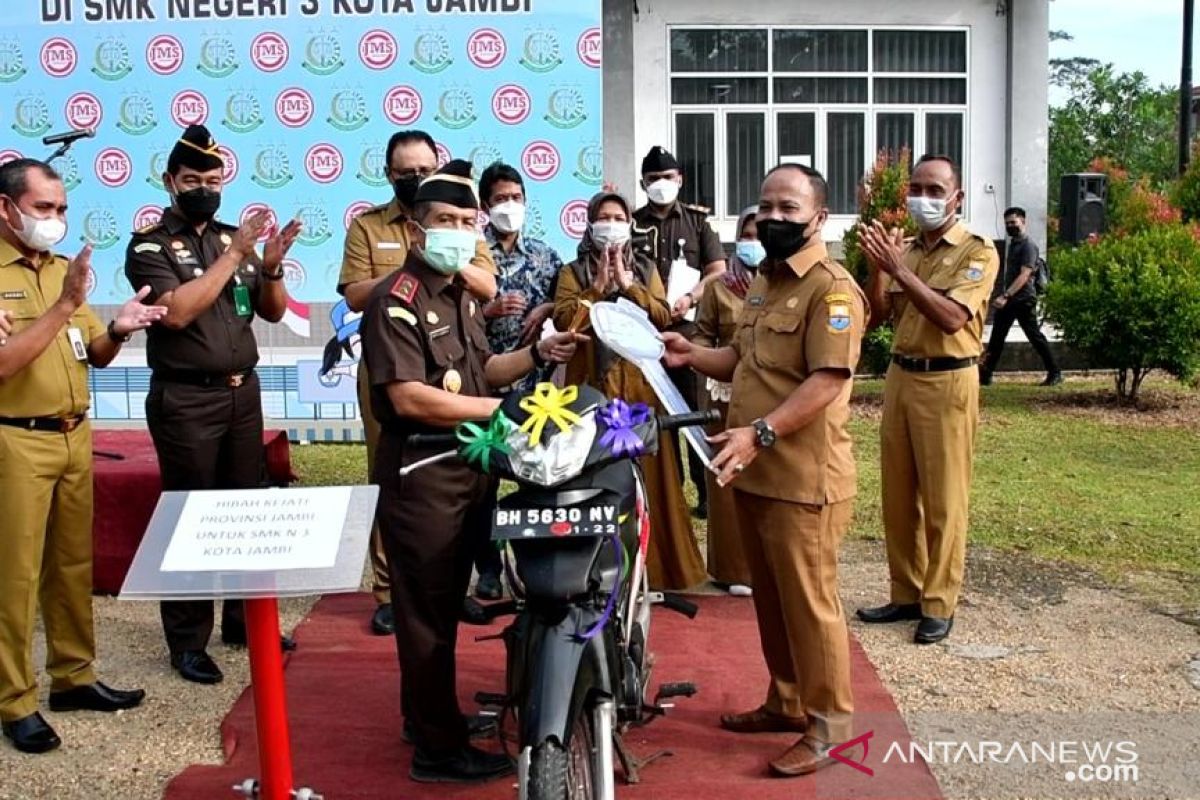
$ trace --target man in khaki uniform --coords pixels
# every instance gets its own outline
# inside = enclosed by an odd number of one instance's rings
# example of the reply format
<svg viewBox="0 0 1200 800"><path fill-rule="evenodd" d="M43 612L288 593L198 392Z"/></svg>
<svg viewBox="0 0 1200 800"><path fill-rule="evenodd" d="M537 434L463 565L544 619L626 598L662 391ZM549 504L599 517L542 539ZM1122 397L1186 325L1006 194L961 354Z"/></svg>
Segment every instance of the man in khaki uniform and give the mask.
<svg viewBox="0 0 1200 800"><path fill-rule="evenodd" d="M767 255L748 291L733 345L719 349L702 348L673 333L665 333L668 366L688 366L715 379L734 382L726 432L712 440L724 446L712 462L722 487L733 481L737 528L750 569L760 636L771 679L763 705L749 712L723 715L722 727L740 733L795 731L806 735L769 764L773 772L787 776L808 774L834 762L828 751L852 738L852 703L848 636L837 587L837 550L851 519L857 479L847 424L853 376L865 327L866 298L846 270L828 257L820 232L828 216L825 179L812 168L788 164L772 169L763 183L756 227Z"/></svg>
<svg viewBox="0 0 1200 800"><path fill-rule="evenodd" d="M86 414L89 404L88 365L104 367L133 333L160 319L166 309L141 305L142 292L124 305L106 329L85 302L90 264L90 245L70 261L50 251L66 234L66 193L60 177L44 162L21 158L0 167L0 387L0 495L5 506L0 548L0 721L4 735L22 752L41 753L57 748L62 742L40 714L33 660L33 641L37 607L41 604L47 643L47 669L52 679L49 707L54 711L91 710L111 712L140 705L145 692L115 690L97 681L93 668L95 653L91 600L92 580L92 437Z"/></svg>
<svg viewBox="0 0 1200 800"><path fill-rule="evenodd" d="M352 221L345 240L343 260L337 288L352 311L363 312L372 291L384 278L403 266L410 250L410 237L407 224L418 185L437 170L437 154L435 141L426 132L413 130L394 133L386 147L387 174L396 195L391 201L368 209ZM378 605L370 624L375 635L391 635L394 631L394 618L391 603L387 560L377 524L371 535L372 589ZM480 238L474 258L456 279L481 300L490 301L496 292L496 269L487 243ZM366 359L361 358L358 367L358 396L367 447L368 475L372 474L381 429L371 409Z"/></svg>
<svg viewBox="0 0 1200 800"><path fill-rule="evenodd" d="M857 611L859 618L870 624L920 619L915 635L917 644L940 642L950 633L963 579L970 484L978 414L979 375L975 366L982 350L982 334L989 297L998 269L998 257L991 240L971 233L955 218L963 196L957 165L944 156L925 156L916 164L910 179L908 209L922 232L910 242L903 242L900 231L885 231L880 223L867 230L862 241L871 269L867 288L875 324L891 317L895 326L892 363L887 374L881 430L883 515L891 581L889 604Z"/></svg>

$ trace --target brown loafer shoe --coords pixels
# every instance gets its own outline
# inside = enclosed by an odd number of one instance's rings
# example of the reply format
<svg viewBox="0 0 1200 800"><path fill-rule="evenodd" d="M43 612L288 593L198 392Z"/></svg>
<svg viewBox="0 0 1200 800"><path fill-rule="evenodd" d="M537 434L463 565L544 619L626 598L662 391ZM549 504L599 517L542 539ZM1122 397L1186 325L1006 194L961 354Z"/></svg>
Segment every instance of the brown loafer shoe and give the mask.
<svg viewBox="0 0 1200 800"><path fill-rule="evenodd" d="M805 736L798 741L783 754L769 763L771 771L777 776L788 777L808 775L820 769L830 766L839 760L828 754L835 746L826 744ZM857 745L848 749L850 759L854 761L861 750Z"/></svg>
<svg viewBox="0 0 1200 800"><path fill-rule="evenodd" d="M761 706L750 712L722 715L720 719L721 728L738 733L791 732L803 733L807 728L807 720L803 718L793 718L772 712Z"/></svg>

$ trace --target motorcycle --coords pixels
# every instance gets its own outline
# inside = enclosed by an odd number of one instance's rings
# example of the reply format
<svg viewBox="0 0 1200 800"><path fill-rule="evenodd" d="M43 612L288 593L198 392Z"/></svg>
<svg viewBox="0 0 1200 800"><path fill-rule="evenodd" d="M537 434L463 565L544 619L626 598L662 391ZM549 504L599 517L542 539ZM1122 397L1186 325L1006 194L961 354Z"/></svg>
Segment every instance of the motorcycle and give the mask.
<svg viewBox="0 0 1200 800"><path fill-rule="evenodd" d="M509 396L487 424L463 423L453 435L414 435L408 441L428 446L458 441L458 449L433 458L461 457L479 471L516 482L517 490L501 498L494 513L491 538L505 550L505 567L514 600L488 607L490 618L513 612L514 618L500 636L507 646L506 692L502 695L477 694L478 702L498 709L503 722L512 715L511 737L516 739L518 787L521 800L612 800L615 792L614 751L628 783L637 783L640 769L666 752L638 760L623 742L623 733L666 712L666 698L694 695L697 687L687 682L663 684L652 701L646 700L654 659L648 647L652 605L658 604L694 618L697 607L677 596L649 591L645 557L651 532L647 493L637 458L657 451L660 432L715 422L715 411L656 417L646 405L608 399L590 386L559 388L541 383L529 396Z"/></svg>

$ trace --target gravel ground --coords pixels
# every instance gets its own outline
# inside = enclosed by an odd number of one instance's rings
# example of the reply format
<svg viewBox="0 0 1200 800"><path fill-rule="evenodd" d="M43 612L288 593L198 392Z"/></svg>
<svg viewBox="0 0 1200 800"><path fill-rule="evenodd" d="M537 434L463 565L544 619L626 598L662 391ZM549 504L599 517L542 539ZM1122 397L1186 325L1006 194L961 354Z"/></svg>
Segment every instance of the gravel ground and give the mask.
<svg viewBox="0 0 1200 800"><path fill-rule="evenodd" d="M1136 742L1141 776L1137 783L1071 783L1061 767L1020 768L1016 763L983 765L934 759L933 769L949 798L1200 797L1200 630L1124 598L1073 570L977 549L971 552L967 588L952 637L945 645L919 648L911 643L912 624L872 627L850 622L907 719L916 741L993 742L1022 742L1130 740ZM153 800L171 777L192 763L220 762L219 722L248 682L245 653L218 645L211 650L227 675L218 687L198 687L180 681L169 668L155 604L95 599L100 678L119 687L142 686L149 692L144 707L117 715L43 713L65 740L59 752L28 757L0 744L0 800L75 799ZM886 569L881 542L852 542L843 550L842 595L848 611L886 599ZM282 603L284 628L290 630L311 607L307 600ZM872 742L873 753L882 754L888 742ZM870 729L870 719L860 719L859 731Z"/></svg>

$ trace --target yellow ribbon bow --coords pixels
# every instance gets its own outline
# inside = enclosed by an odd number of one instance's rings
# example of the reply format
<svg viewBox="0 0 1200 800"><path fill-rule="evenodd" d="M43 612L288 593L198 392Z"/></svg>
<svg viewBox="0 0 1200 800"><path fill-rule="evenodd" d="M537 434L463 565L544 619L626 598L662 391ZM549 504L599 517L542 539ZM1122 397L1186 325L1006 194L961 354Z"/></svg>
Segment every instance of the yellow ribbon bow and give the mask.
<svg viewBox="0 0 1200 800"><path fill-rule="evenodd" d="M578 398L578 387L572 386L560 389L551 383L545 382L536 385L532 394L520 400L519 407L530 415L520 428L521 432L528 433L531 444L536 447L540 444L541 436L547 422L553 422L562 433L568 431L572 425L579 422L581 418L567 407Z"/></svg>

